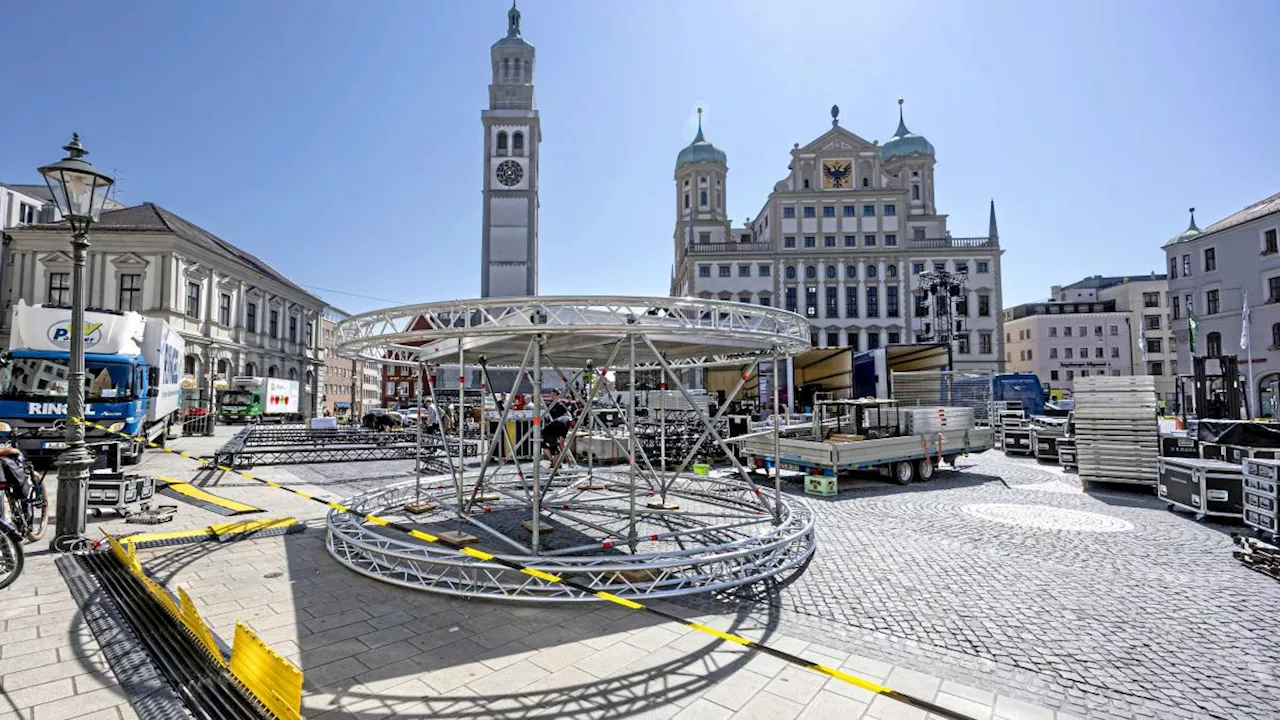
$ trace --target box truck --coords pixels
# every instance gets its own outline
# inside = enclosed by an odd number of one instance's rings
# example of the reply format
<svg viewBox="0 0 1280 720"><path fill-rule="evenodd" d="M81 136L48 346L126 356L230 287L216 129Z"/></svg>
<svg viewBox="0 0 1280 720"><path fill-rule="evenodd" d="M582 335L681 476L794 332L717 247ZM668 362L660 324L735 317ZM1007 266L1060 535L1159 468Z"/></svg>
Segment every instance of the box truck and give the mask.
<svg viewBox="0 0 1280 720"><path fill-rule="evenodd" d="M236 377L231 380L229 387L218 394L218 420L224 424L261 422L265 421L286 422L300 421L302 417L299 411L299 383L295 380L265 377Z"/></svg>
<svg viewBox="0 0 1280 720"><path fill-rule="evenodd" d="M85 364L85 414L87 419L138 439L121 445L121 460L132 465L140 459L147 442L162 441L168 428L177 416L181 399L181 366L185 348L185 339L162 320L144 317L137 312L85 311L84 336ZM13 440L31 458L55 456L65 449L71 330L71 308L55 305L28 305L20 300L13 310L9 348L0 358L0 420L10 424ZM88 441L119 438L116 434L90 427L85 430Z"/></svg>

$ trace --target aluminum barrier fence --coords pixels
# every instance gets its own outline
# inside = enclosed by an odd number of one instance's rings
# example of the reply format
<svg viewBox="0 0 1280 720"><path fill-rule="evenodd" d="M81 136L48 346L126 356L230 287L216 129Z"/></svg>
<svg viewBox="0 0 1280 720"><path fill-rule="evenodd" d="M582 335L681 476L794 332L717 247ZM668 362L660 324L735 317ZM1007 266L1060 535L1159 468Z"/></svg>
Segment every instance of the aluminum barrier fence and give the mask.
<svg viewBox="0 0 1280 720"><path fill-rule="evenodd" d="M975 422L981 425L990 425L993 414L992 408L993 392L993 373L989 371L892 371L891 376L892 395L902 407L917 406L948 406L973 408Z"/></svg>

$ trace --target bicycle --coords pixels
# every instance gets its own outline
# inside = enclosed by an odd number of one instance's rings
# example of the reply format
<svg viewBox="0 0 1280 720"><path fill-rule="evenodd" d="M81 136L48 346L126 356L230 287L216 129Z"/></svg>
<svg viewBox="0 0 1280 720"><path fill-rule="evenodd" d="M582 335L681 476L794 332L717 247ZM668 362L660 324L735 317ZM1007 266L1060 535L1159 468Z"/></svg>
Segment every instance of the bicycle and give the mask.
<svg viewBox="0 0 1280 720"><path fill-rule="evenodd" d="M25 560L24 544L36 541L43 537L48 527L49 505L44 472L37 473L28 458L15 444L0 447L0 494L3 498L3 506L0 510L0 590L12 584L22 572ZM0 421L0 437L10 436L12 428L6 423Z"/></svg>

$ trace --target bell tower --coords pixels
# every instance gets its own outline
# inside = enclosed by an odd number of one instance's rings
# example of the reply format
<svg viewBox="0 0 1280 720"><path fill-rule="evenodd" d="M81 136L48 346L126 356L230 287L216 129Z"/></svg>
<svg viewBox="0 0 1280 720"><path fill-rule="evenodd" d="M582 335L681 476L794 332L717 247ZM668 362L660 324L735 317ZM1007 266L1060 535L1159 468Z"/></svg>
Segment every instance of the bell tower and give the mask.
<svg viewBox="0 0 1280 720"><path fill-rule="evenodd" d="M521 15L514 2L508 13L508 33L491 46L492 79L489 88L489 107L481 112L484 135L484 166L481 297L533 296L537 294L538 220L538 159L541 136L539 116L534 99L535 48L521 37Z"/></svg>

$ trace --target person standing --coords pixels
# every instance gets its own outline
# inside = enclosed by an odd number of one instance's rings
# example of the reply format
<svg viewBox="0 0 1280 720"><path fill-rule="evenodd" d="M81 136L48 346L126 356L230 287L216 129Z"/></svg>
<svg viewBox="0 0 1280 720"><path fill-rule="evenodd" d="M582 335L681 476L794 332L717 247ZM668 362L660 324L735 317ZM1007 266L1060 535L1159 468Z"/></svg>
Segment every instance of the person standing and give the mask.
<svg viewBox="0 0 1280 720"><path fill-rule="evenodd" d="M421 410L422 415L421 420L424 424L424 432L428 434L440 434L441 430L441 414L439 409L431 399L425 399L425 407Z"/></svg>

